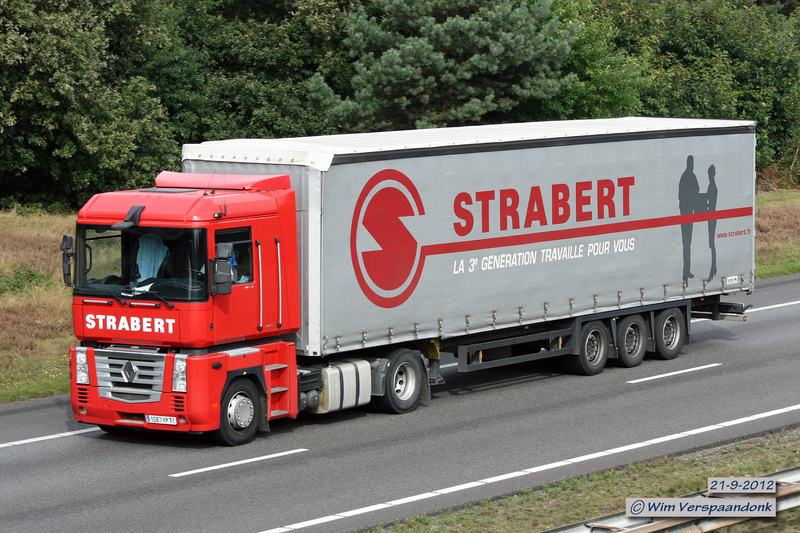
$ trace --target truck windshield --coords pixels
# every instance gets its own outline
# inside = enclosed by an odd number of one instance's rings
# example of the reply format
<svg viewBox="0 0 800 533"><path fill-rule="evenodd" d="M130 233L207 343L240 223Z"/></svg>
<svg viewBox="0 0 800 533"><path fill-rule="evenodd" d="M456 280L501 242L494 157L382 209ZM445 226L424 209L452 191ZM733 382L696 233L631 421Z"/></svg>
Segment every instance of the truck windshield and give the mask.
<svg viewBox="0 0 800 533"><path fill-rule="evenodd" d="M121 230L104 225L89 225L79 224L77 228L75 258L76 272L75 295L121 299L128 298L174 301L204 301L208 299L206 230L202 229L151 227L138 226Z"/></svg>

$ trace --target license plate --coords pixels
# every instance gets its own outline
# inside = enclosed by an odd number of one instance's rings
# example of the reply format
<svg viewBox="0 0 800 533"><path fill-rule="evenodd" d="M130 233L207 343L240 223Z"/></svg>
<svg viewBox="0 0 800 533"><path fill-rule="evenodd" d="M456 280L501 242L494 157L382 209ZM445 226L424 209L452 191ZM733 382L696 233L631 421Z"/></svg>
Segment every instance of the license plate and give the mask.
<svg viewBox="0 0 800 533"><path fill-rule="evenodd" d="M146 421L152 424L173 425L177 425L177 421L176 417L167 416L151 415L146 415Z"/></svg>

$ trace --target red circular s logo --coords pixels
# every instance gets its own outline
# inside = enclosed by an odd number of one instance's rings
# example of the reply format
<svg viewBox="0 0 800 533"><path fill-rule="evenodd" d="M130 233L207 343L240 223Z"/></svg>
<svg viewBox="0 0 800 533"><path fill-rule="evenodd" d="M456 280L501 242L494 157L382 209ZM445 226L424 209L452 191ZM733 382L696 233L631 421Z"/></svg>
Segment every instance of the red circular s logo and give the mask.
<svg viewBox="0 0 800 533"><path fill-rule="evenodd" d="M352 222L350 243L353 266L360 288L370 301L383 308L397 307L407 300L413 292L420 278L424 259L420 245L406 227L401 218L424 215L422 201L416 188L409 178L397 170L387 169L377 173L367 182L356 203Z"/></svg>

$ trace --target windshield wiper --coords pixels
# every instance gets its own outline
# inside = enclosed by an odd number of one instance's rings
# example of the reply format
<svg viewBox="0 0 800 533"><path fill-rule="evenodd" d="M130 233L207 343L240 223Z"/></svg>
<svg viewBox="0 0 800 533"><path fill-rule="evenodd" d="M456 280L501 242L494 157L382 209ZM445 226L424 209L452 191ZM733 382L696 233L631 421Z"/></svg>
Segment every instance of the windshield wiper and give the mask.
<svg viewBox="0 0 800 533"><path fill-rule="evenodd" d="M102 289L103 289L104 292L108 293L108 294L122 305L127 305L127 301L123 300L118 296L110 289L106 287L96 287Z"/></svg>
<svg viewBox="0 0 800 533"><path fill-rule="evenodd" d="M143 289L145 290L135 288L133 291L134 294L131 296L139 296L145 294L153 296L165 304L170 308L174 308L176 306L165 299L157 293L149 289Z"/></svg>

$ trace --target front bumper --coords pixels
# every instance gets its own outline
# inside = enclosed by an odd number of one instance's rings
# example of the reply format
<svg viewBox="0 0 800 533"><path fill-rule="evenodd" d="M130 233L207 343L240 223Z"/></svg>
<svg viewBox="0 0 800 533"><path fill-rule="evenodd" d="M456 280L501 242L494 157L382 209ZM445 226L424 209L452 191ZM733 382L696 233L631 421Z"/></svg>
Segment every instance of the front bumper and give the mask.
<svg viewBox="0 0 800 533"><path fill-rule="evenodd" d="M162 393L160 401L151 403L127 403L104 398L99 395L97 387L72 384L71 400L72 411L76 420L85 423L107 426L150 429L164 431L189 432L204 432L219 429L220 412L218 403L210 403L203 407L194 402L189 401L187 393ZM162 417L175 417L177 425L146 422L146 414Z"/></svg>

